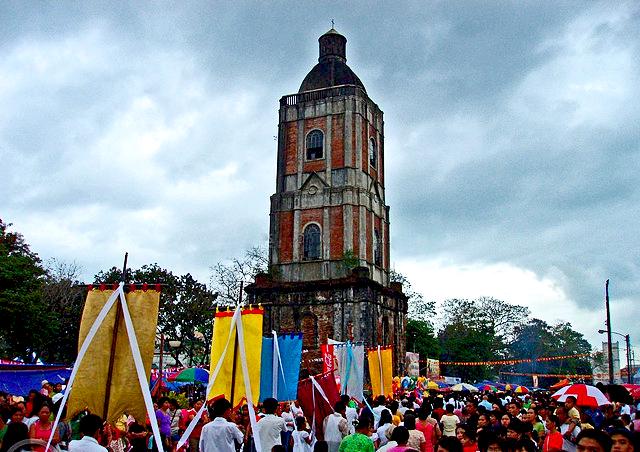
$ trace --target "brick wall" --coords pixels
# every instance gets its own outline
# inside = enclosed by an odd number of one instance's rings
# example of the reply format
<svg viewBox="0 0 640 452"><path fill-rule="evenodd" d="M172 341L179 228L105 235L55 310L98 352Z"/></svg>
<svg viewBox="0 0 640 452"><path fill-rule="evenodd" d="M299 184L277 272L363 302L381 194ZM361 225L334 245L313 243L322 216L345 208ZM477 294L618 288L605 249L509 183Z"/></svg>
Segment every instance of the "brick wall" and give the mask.
<svg viewBox="0 0 640 452"><path fill-rule="evenodd" d="M294 220L292 211L284 211L278 213L279 217L279 224L280 228L279 233L279 243L280 249L278 254L280 262L290 262L293 258L293 224Z"/></svg>
<svg viewBox="0 0 640 452"><path fill-rule="evenodd" d="M353 243L351 247L355 256L359 256L360 248L359 233L360 235L359 226L359 207L355 206L353 208L353 231L352 235L353 239Z"/></svg>
<svg viewBox="0 0 640 452"><path fill-rule="evenodd" d="M344 235L343 206L330 207L330 259L341 259L343 255L344 245Z"/></svg>
<svg viewBox="0 0 640 452"><path fill-rule="evenodd" d="M344 114L339 115L334 115L332 118L332 126L331 149L332 154L331 158L332 164L332 168L340 168L344 167Z"/></svg>
<svg viewBox="0 0 640 452"><path fill-rule="evenodd" d="M285 174L287 175L296 174L297 170L297 123L293 122L290 122L285 124Z"/></svg>

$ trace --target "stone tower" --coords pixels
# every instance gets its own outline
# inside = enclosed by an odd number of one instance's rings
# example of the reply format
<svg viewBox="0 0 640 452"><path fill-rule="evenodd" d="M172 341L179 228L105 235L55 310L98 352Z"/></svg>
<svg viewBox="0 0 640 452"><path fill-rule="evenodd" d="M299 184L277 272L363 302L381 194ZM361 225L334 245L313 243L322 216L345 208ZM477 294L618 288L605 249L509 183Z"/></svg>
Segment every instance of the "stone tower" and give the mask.
<svg viewBox="0 0 640 452"><path fill-rule="evenodd" d="M383 112L368 96L363 84L346 63L346 38L332 28L319 38L319 60L303 80L298 93L280 98L278 137L276 192L271 198L269 255L271 275L262 275L246 289L254 301L265 306L265 331L303 331L307 358L318 358L317 346L328 339L364 341L367 346L395 344L395 357L404 357L404 335L406 323L406 299L400 286L389 282L389 208L385 202Z"/></svg>

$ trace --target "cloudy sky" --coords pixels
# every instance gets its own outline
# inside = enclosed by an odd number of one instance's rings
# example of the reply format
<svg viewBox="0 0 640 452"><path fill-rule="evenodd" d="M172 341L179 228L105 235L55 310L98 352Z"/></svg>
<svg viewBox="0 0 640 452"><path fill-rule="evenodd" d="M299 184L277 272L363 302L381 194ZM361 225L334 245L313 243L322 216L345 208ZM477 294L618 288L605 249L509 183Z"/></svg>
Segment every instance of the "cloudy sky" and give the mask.
<svg viewBox="0 0 640 452"><path fill-rule="evenodd" d="M206 283L211 265L268 239L268 199L274 190L278 98L297 91L301 81L317 60L317 38L330 28L330 19L348 39L347 60L385 114L387 201L391 208L392 263L429 299L490 296L529 306L534 315L549 321L568 320L595 345L601 339L595 330L604 327L604 280L611 278L612 326L640 343L640 277L638 232L640 228L640 5L636 2L497 2L377 2L45 2L0 2L0 217L14 225L41 256L79 264L87 281L100 270L119 264L128 250L132 267L155 262L178 273L190 272Z"/></svg>

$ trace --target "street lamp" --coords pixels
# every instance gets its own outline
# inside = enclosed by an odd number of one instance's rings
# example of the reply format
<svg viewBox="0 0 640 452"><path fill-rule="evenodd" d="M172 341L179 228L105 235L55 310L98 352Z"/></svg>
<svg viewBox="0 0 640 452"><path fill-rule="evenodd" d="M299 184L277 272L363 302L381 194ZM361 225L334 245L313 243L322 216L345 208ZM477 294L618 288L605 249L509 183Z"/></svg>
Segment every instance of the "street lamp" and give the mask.
<svg viewBox="0 0 640 452"><path fill-rule="evenodd" d="M630 334L623 334L615 331L611 331L611 334L615 334L625 338L626 347L627 361L628 378L627 379L630 385L632 381L632 377L631 375L632 371L631 367L630 350ZM599 329L598 333L602 334L607 333L607 330ZM611 363L612 361L612 356L608 356Z"/></svg>
<svg viewBox="0 0 640 452"><path fill-rule="evenodd" d="M181 340L166 340L164 334L160 332L159 337L160 342L159 353L159 364L158 368L159 374L159 384L157 387L157 391L161 391L163 386L163 374L164 372L163 361L165 345L165 342L168 342L169 347L174 348L178 348L181 344Z"/></svg>

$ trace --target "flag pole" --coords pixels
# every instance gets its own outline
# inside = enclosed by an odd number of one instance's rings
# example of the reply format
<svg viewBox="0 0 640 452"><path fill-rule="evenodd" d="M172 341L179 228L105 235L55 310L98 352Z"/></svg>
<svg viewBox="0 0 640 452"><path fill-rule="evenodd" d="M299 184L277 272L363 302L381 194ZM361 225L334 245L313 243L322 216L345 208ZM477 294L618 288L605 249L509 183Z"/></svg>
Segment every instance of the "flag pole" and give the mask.
<svg viewBox="0 0 640 452"><path fill-rule="evenodd" d="M122 309L120 303L116 303L116 313L113 331L108 370L107 377L105 395L103 409L103 421L107 421L110 400L112 379L115 360L115 357L117 342L118 331L122 316ZM126 275L128 256L128 252L125 252L123 268L121 277L121 281L125 286L127 281Z"/></svg>
<svg viewBox="0 0 640 452"><path fill-rule="evenodd" d="M234 400L236 381L236 370L238 354L238 329L235 325L236 331L234 345L233 362L232 373L230 401L233 405ZM240 284L240 288L238 300L238 305L242 305L243 282L241 279ZM242 321L241 314L238 321Z"/></svg>

